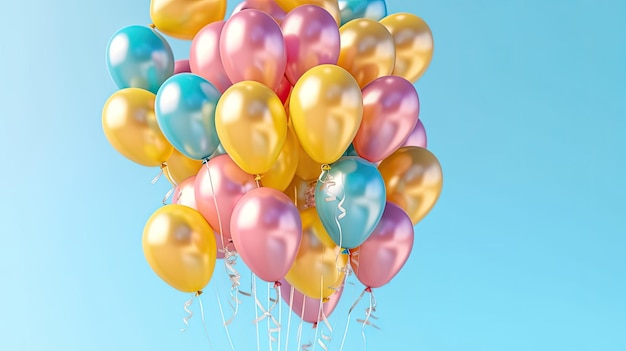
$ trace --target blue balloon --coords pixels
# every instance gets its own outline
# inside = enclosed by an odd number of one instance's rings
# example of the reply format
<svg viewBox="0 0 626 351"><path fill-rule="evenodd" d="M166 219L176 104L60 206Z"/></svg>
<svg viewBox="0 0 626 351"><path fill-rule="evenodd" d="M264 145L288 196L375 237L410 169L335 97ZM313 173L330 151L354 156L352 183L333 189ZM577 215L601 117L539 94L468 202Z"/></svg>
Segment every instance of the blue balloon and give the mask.
<svg viewBox="0 0 626 351"><path fill-rule="evenodd" d="M132 87L144 89L156 94L159 88L166 79L173 75L175 61L171 47L163 37L150 27L135 25L122 28L113 35L108 44L106 54L106 60L109 72L113 80L119 89Z"/></svg>
<svg viewBox="0 0 626 351"><path fill-rule="evenodd" d="M378 21L387 15L387 10L385 0L341 0L337 2L340 10L341 24L342 25L354 19L361 18L369 18Z"/></svg>
<svg viewBox="0 0 626 351"><path fill-rule="evenodd" d="M315 202L318 214L324 227L331 238L340 247L349 249L357 247L367 239L380 221L386 205L386 190L382 176L376 167L371 163L359 157L353 156L346 156L331 165L331 169L322 173L316 187L315 194Z"/></svg>
<svg viewBox="0 0 626 351"><path fill-rule="evenodd" d="M179 73L166 80L156 94L155 108L156 120L163 134L175 149L191 159L202 160L208 159L217 149L220 144L215 125L215 109L221 94L217 88L207 80L202 77L192 73Z"/></svg>

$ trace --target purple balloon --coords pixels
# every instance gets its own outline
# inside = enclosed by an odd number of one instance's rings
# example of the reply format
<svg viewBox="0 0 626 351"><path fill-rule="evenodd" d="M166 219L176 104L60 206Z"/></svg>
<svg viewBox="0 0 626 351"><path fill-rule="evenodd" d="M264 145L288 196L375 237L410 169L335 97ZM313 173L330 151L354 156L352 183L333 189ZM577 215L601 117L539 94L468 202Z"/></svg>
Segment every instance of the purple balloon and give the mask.
<svg viewBox="0 0 626 351"><path fill-rule="evenodd" d="M427 139L426 132L424 126L419 119L415 127L411 132L406 140L401 147L408 146L415 146L423 148L427 148Z"/></svg>
<svg viewBox="0 0 626 351"><path fill-rule="evenodd" d="M174 74L183 73L191 73L189 60L185 59L180 59L182 60L177 60L175 63L174 70Z"/></svg>
<svg viewBox="0 0 626 351"><path fill-rule="evenodd" d="M322 320L320 313L320 299L311 298L303 294L297 290L293 288L293 298L291 307L292 311L304 321L310 323L316 323ZM322 309L325 316L329 317L337 305L341 297L344 288L341 288L332 294L327 301L323 302ZM281 296L287 305L289 306L291 293L291 286L285 279L280 280L281 286Z"/></svg>
<svg viewBox="0 0 626 351"><path fill-rule="evenodd" d="M358 247L350 250L351 256L356 258L350 262L359 281L369 288L377 288L386 284L397 274L407 261L413 246L414 238L414 231L412 221L406 212L396 205L388 201L380 221L370 236Z"/></svg>
<svg viewBox="0 0 626 351"><path fill-rule="evenodd" d="M233 210L230 224L232 240L238 253L253 273L266 282L277 282L285 276L291 267L299 250L302 233L302 223L299 211L289 197L278 190L268 187L254 188L242 196Z"/></svg>

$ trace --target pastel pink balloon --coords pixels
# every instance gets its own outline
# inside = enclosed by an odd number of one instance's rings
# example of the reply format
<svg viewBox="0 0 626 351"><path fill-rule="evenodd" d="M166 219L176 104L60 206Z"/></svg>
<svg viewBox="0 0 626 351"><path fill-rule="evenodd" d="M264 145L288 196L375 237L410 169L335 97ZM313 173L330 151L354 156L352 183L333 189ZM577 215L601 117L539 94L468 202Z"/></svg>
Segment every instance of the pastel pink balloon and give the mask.
<svg viewBox="0 0 626 351"><path fill-rule="evenodd" d="M337 24L333 16L323 8L315 5L302 5L288 12L281 24L287 52L287 63L285 75L291 83L295 84L302 74L312 67L323 64L337 64L340 51L340 36Z"/></svg>
<svg viewBox="0 0 626 351"><path fill-rule="evenodd" d="M185 73L191 73L189 60L185 59L180 59L182 60L177 60L175 63L174 70L174 74Z"/></svg>
<svg viewBox="0 0 626 351"><path fill-rule="evenodd" d="M381 220L370 236L358 247L350 250L351 255L356 258L351 264L356 276L361 283L370 288L378 288L388 283L400 270L406 262L412 250L414 239L414 229L410 218L404 210L391 202L387 202Z"/></svg>
<svg viewBox="0 0 626 351"><path fill-rule="evenodd" d="M419 119L415 127L411 132L406 140L401 147L408 146L415 146L423 148L427 148L427 137L425 129L421 119Z"/></svg>
<svg viewBox="0 0 626 351"><path fill-rule="evenodd" d="M302 224L299 211L289 197L280 191L269 187L254 188L243 195L234 208L230 224L233 242L237 251L242 259L254 274L263 280L269 282L277 282L285 276L291 267L299 250L302 233Z"/></svg>
<svg viewBox="0 0 626 351"><path fill-rule="evenodd" d="M221 33L226 22L222 20L210 23L201 29L195 36L192 41L190 49L190 56L189 61L191 72L201 76L209 81L222 93L233 84L232 83L225 72L219 50Z"/></svg>
<svg viewBox="0 0 626 351"><path fill-rule="evenodd" d="M194 184L194 191L196 203L199 211L204 217L213 229L221 234L226 243L230 242L231 238L230 224L232 212L236 205L243 195L252 189L257 187L254 177L239 168L227 154L222 154L215 157L208 161L208 164L201 168L196 177Z"/></svg>
<svg viewBox="0 0 626 351"><path fill-rule="evenodd" d="M192 176L184 180L184 181L177 185L173 194L172 203L175 204L181 204L194 209L197 210L197 207L195 199L195 192L194 187L196 176ZM214 229L213 233L215 237L217 245L217 258L222 259L224 258L222 237ZM234 250L234 247L231 242L231 249Z"/></svg>
<svg viewBox="0 0 626 351"><path fill-rule="evenodd" d="M322 320L320 313L320 299L315 299L304 295L294 288L294 291L291 309L295 313L304 321L310 323L316 323ZM343 288L341 288L331 295L326 302L323 302L322 309L325 316L328 317L332 314L340 299L343 292ZM281 286L280 288L281 296L287 305L289 307L291 292L291 286L285 279L280 280Z"/></svg>
<svg viewBox="0 0 626 351"><path fill-rule="evenodd" d="M363 118L353 142L354 148L358 155L367 160L374 163L384 159L400 148L415 126L419 118L419 100L417 92L411 82L399 76L386 76L375 79L362 89L363 100Z"/></svg>
<svg viewBox="0 0 626 351"><path fill-rule="evenodd" d="M286 13L275 1L271 0L245 0L235 7L233 14L237 13L243 10L250 9L254 9L259 10L268 14L278 23L282 21L286 14Z"/></svg>
<svg viewBox="0 0 626 351"><path fill-rule="evenodd" d="M281 28L271 16L262 11L254 9L248 9L234 14L228 20L222 30L219 45L224 70L232 83L249 80L259 82L276 91L285 73L286 61L286 52Z"/></svg>

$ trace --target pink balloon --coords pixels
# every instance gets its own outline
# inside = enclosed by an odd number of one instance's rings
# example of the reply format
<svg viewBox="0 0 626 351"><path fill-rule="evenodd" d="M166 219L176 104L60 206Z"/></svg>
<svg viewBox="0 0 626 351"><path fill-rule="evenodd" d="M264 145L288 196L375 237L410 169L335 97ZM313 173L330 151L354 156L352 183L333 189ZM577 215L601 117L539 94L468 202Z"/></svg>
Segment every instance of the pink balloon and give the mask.
<svg viewBox="0 0 626 351"><path fill-rule="evenodd" d="M291 91L293 87L289 81L286 77L283 77L279 86L276 92L277 95L280 99L284 105L287 101L290 95Z"/></svg>
<svg viewBox="0 0 626 351"><path fill-rule="evenodd" d="M302 224L299 211L289 197L280 191L269 187L254 188L243 195L233 210L230 226L232 239L236 249L243 260L253 273L263 280L269 282L277 282L285 276L291 267L299 250L302 233Z"/></svg>
<svg viewBox="0 0 626 351"><path fill-rule="evenodd" d="M248 9L234 14L225 24L221 34L219 46L224 70L232 83L249 80L259 82L276 91L285 73L286 61L286 54L283 35L280 27L274 19L264 12L254 9Z"/></svg>
<svg viewBox="0 0 626 351"><path fill-rule="evenodd" d="M194 185L194 192L198 210L204 217L213 229L219 232L221 229L221 235L226 243L230 242L231 238L230 224L232 212L235 206L242 196L250 190L257 187L254 177L239 168L226 153L215 157L208 161L208 166L210 170L210 176L206 166L201 168L196 177Z"/></svg>
<svg viewBox="0 0 626 351"><path fill-rule="evenodd" d="M192 176L184 180L184 181L177 185L173 194L172 203L175 204L181 204L194 209L197 210L197 207L195 199L195 192L194 187L196 176ZM222 259L224 258L222 237L214 229L213 233L215 237L217 245L217 258ZM231 242L231 250L234 250L234 247Z"/></svg>
<svg viewBox="0 0 626 351"><path fill-rule="evenodd" d="M415 146L423 148L427 148L427 138L425 128L420 119L417 123L415 127L411 132L406 140L401 147L408 146Z"/></svg>
<svg viewBox="0 0 626 351"><path fill-rule="evenodd" d="M323 8L315 5L302 5L290 11L285 17L281 25L283 32L287 54L287 64L285 73L291 84L295 84L302 74L312 67L323 64L336 64L340 53L340 36L337 24L333 16Z"/></svg>
<svg viewBox="0 0 626 351"><path fill-rule="evenodd" d="M364 87L362 91L363 99L363 118L353 142L354 148L358 155L367 160L374 163L382 160L389 156L401 146L414 128L419 118L419 100L417 92L411 82L399 76L385 76L376 79Z"/></svg>
<svg viewBox="0 0 626 351"><path fill-rule="evenodd" d="M176 60L174 70L174 74L185 73L191 73L189 60L186 59Z"/></svg>
<svg viewBox="0 0 626 351"><path fill-rule="evenodd" d="M381 220L370 236L358 247L350 250L351 256L355 257L354 263L351 259L351 265L359 281L369 288L376 288L385 285L397 274L404 265L408 258L412 249L414 240L414 232L411 220L405 211L391 202L387 202Z"/></svg>
<svg viewBox="0 0 626 351"><path fill-rule="evenodd" d="M245 0L235 7L233 14L237 13L243 10L250 9L254 9L259 10L268 14L278 23L282 22L286 14L286 13L275 1L271 0Z"/></svg>
<svg viewBox="0 0 626 351"><path fill-rule="evenodd" d="M294 291L291 309L304 321L310 323L316 323L322 320L320 313L320 299L315 299L304 295L294 288ZM325 316L329 317L337 305L341 297L344 288L341 288L331 295L326 302L323 302L322 309ZM281 296L288 306L289 306L291 294L291 286L285 279L280 280L281 286Z"/></svg>
<svg viewBox="0 0 626 351"><path fill-rule="evenodd" d="M225 71L220 54L220 37L224 26L226 22L222 20L210 23L201 29L194 37L191 44L189 61L191 72L199 75L208 80L222 93L232 84Z"/></svg>

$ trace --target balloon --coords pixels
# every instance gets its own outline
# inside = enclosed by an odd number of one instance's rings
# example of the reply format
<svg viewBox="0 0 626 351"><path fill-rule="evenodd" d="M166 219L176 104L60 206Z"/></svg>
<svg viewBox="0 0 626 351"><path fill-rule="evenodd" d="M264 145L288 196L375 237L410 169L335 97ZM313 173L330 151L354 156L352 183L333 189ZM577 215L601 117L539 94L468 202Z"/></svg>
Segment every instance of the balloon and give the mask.
<svg viewBox="0 0 626 351"><path fill-rule="evenodd" d="M108 44L106 52L106 59L108 70L113 80L119 89L131 87L145 89L156 94L161 84L174 73L174 58L172 50L169 44L159 33L148 27L144 26L133 25L122 28L113 35Z"/></svg>
<svg viewBox="0 0 626 351"><path fill-rule="evenodd" d="M395 68L392 74L401 76L412 82L416 82L423 74L430 64L433 55L434 45L432 34L428 25L420 18L412 14L406 13L395 13L384 18L380 21L388 30L394 38L396 54Z"/></svg>
<svg viewBox="0 0 626 351"><path fill-rule="evenodd" d="M354 78L344 69L335 65L326 64L314 67L307 71L298 81L293 88L289 103L291 122L302 149L315 161L322 164L331 164L340 158L354 138L362 119L363 109L363 102L360 88Z"/></svg>
<svg viewBox="0 0 626 351"><path fill-rule="evenodd" d="M231 82L235 83L243 81L257 81L276 91L280 84L285 72L286 62L286 54L283 36L281 29L274 19L264 12L253 9L249 9L234 14L225 24L220 37L220 53L225 71Z"/></svg>
<svg viewBox="0 0 626 351"><path fill-rule="evenodd" d="M340 54L338 60L338 65L344 68L353 75L361 88L362 88L375 79L384 76L391 75L394 68L396 50L393 37L385 27L377 21L366 18L361 18L350 21L340 27L341 47Z"/></svg>
<svg viewBox="0 0 626 351"><path fill-rule="evenodd" d="M208 283L213 273L216 260L216 244L211 228L198 211L186 206L178 204L169 204L161 207L152 214L144 228L142 242L145 257L150 266L159 277L177 290L184 292L197 292L202 290Z"/></svg>
<svg viewBox="0 0 626 351"><path fill-rule="evenodd" d="M181 73L171 77L164 83L157 93L155 106L156 116L160 129L171 144L180 152L191 159L202 160L210 156L217 148L219 141L215 127L215 110L220 93L211 83L196 74L188 73Z"/></svg>
<svg viewBox="0 0 626 351"><path fill-rule="evenodd" d="M339 269L347 264L348 255L340 254L341 250L330 238L324 228L315 208L310 208L300 212L303 231L299 251L293 264L285 278L293 287L306 296L316 299L322 299L326 301L334 293L336 288L340 286L344 279L345 273Z"/></svg>
<svg viewBox="0 0 626 351"><path fill-rule="evenodd" d="M302 224L298 210L286 195L273 188L262 187L253 189L243 195L234 208L230 223L232 239L238 253L251 271L261 279L268 282L276 282L283 278L290 268L294 261L299 248L302 234Z"/></svg>
<svg viewBox="0 0 626 351"><path fill-rule="evenodd" d="M374 165L358 157L352 156L345 156L331 166L333 167L321 175L315 190L315 202L317 211L324 227L332 240L342 248L355 248L368 238L378 223L383 213L386 201L386 191L382 176Z"/></svg>
<svg viewBox="0 0 626 351"><path fill-rule="evenodd" d="M295 176L284 192L290 199L300 211L311 207L315 207L315 199L314 201L315 189L317 184L317 180L304 180L296 176Z"/></svg>
<svg viewBox="0 0 626 351"><path fill-rule="evenodd" d="M287 119L283 105L277 95L265 85L254 81L241 81L228 88L218 102L215 114L215 123L219 139L223 147L239 167L248 173L256 175L266 173L277 160L285 142L287 131Z"/></svg>
<svg viewBox="0 0 626 351"><path fill-rule="evenodd" d="M189 60L191 72L199 75L211 82L222 94L232 83L225 72L220 53L220 37L224 26L226 22L222 20L211 23L201 29L192 40L190 50L190 58Z"/></svg>
<svg viewBox="0 0 626 351"><path fill-rule="evenodd" d="M172 74L187 73L191 73L189 60L185 59L181 59L183 60L179 60L175 61L174 69L174 73Z"/></svg>
<svg viewBox="0 0 626 351"><path fill-rule="evenodd" d="M312 5L316 5L323 8L332 15L335 20L336 24L339 25L341 20L340 14L339 7L337 0L276 0L280 7L287 12L287 13L300 6L309 4Z"/></svg>
<svg viewBox="0 0 626 351"><path fill-rule="evenodd" d="M254 177L240 169L227 154L223 154L210 159L205 167L199 171L194 185L196 202L199 210L211 226L220 232L225 242L231 241L230 224L232 212L236 204L243 195L250 190L257 187Z"/></svg>
<svg viewBox="0 0 626 351"><path fill-rule="evenodd" d="M283 20L286 14L286 13L275 1L271 0L245 0L240 3L234 8L233 13L234 14L247 9L255 9L264 12L272 17L276 22L280 24Z"/></svg>
<svg viewBox="0 0 626 351"><path fill-rule="evenodd" d="M287 104L291 91L293 87L292 85L286 77L283 77L279 86L277 90L276 91L277 96L278 96L283 104Z"/></svg>
<svg viewBox="0 0 626 351"><path fill-rule="evenodd" d="M175 184L179 184L190 177L196 175L202 166L202 162L197 160L191 159L185 156L178 151L174 149L172 153L166 162L167 168L164 173L164 174L168 179L171 182Z"/></svg>
<svg viewBox="0 0 626 351"><path fill-rule="evenodd" d="M427 148L427 139L426 132L424 126L419 119L415 127L411 132L405 141L402 146L415 146L423 148Z"/></svg>
<svg viewBox="0 0 626 351"><path fill-rule="evenodd" d="M407 146L399 149L390 156L381 162L378 168L383 177L387 191L387 199L400 207L408 213L414 225L427 215L438 199L442 189L443 174L438 160L431 152L423 148L411 146Z"/></svg>
<svg viewBox="0 0 626 351"><path fill-rule="evenodd" d="M106 138L118 152L133 162L150 167L159 166L168 159L173 150L171 145L160 131L154 112L155 95L149 91L137 88L127 88L115 92L105 103L102 113L102 125Z"/></svg>
<svg viewBox="0 0 626 351"><path fill-rule="evenodd" d="M288 128L286 140L283 147L276 161L273 165L270 170L265 173L262 178L262 182L263 186L270 187L281 191L285 190L293 178L295 174L298 163L299 152L299 148L294 134Z"/></svg>
<svg viewBox="0 0 626 351"><path fill-rule="evenodd" d="M181 182L177 185L173 194L172 203L175 204L180 204L191 208L197 211L197 205L195 200L194 187L196 176L191 176ZM214 237L216 241L216 259L224 259L223 246L224 244L220 235L214 230L212 230ZM231 243L231 249L234 250L234 248Z"/></svg>
<svg viewBox="0 0 626 351"><path fill-rule="evenodd" d="M369 18L377 21L386 16L387 14L387 8L384 0L339 0L338 3L340 11L342 25L354 19L361 18Z"/></svg>
<svg viewBox="0 0 626 351"><path fill-rule="evenodd" d="M371 162L379 162L390 155L401 146L415 126L419 117L419 102L418 95L412 83L399 76L386 76L374 80L363 89L363 103L364 107L362 122L353 142L354 149L361 157Z"/></svg>
<svg viewBox="0 0 626 351"><path fill-rule="evenodd" d="M210 23L224 19L226 11L226 0L151 0L150 9L150 16L157 29L165 34L178 39L191 40L201 28Z"/></svg>
<svg viewBox="0 0 626 351"><path fill-rule="evenodd" d="M400 270L406 262L411 252L414 241L414 230L411 220L404 210L388 201L380 221L369 238L358 247L350 250L352 267L359 281L369 288L378 288L388 283Z"/></svg>
<svg viewBox="0 0 626 351"><path fill-rule="evenodd" d="M291 307L292 311L304 321L310 323L317 323L323 320L322 316L320 313L320 302L322 305L321 311L325 317L329 317L333 312L339 301L343 292L343 287L328 297L327 301L322 303L318 298L312 298L304 295L290 285L285 279L280 281L281 285L280 290L281 296L287 305Z"/></svg>
<svg viewBox="0 0 626 351"><path fill-rule="evenodd" d="M340 38L338 26L333 17L324 9L315 5L302 5L290 11L285 17L281 25L285 42L287 57L287 63L285 75L291 84L295 84L305 71L313 67L322 64L336 64L339 56L340 46Z"/></svg>

